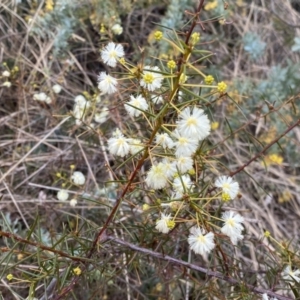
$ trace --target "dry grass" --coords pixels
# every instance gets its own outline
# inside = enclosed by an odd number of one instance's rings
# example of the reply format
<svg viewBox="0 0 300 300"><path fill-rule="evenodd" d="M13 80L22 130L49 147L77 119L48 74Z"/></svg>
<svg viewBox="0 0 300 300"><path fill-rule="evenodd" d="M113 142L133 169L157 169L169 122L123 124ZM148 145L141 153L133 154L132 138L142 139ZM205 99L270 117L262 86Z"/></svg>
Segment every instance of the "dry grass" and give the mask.
<svg viewBox="0 0 300 300"><path fill-rule="evenodd" d="M52 55L53 41L30 34L35 19L43 9L43 2L37 7L31 23L26 22L16 6L10 0L5 0L0 9L0 62L6 62L10 70L16 65L19 70L13 75L11 88L0 87L0 210L3 216L9 214L17 234L25 237L34 222L39 219L39 227L49 232L51 237L60 236L69 233L76 235L82 228L88 243L92 241L94 231L102 225L114 200L114 194L107 197L100 193L106 182L125 172L129 174L130 170L111 170L108 166L114 167L112 159L105 151L106 138L114 127L127 128L126 124L132 121L124 116L124 112L114 99L106 99L116 105L109 120L100 130L76 125L70 114L75 96L84 92L92 97L96 92L96 76L105 68L99 61L98 47L102 42L98 33L89 28L72 35L71 47L64 58L56 58ZM212 60L222 71L223 77L231 81L237 78L255 78L257 82L265 78L270 68L282 61L287 56L295 63L300 62L299 54L290 50L291 36L300 34L300 14L291 5L289 1L258 1L246 1L240 6L235 6L228 20L231 24L221 28L214 23L207 23L208 34L223 35L223 40L207 44L207 49L212 49L218 54ZM250 266L253 272L264 268L266 253L271 254L268 263L272 264L281 257L266 240L261 240L263 231L269 230L276 240L291 244L291 249L297 250L299 242L300 164L285 156L283 164L264 167L261 158L254 161L237 178L241 186L242 198L230 205L246 217L247 245L236 252L244 271ZM127 248L114 245L109 250L106 246L99 258L111 267L105 271L107 276L115 276L116 281L107 283L99 274L98 290L88 280L84 282L91 298L124 299L125 289L132 289L137 299L143 299L149 290L155 299L159 295L165 299L171 299L170 291L177 282L173 275L180 276L184 269L176 268L156 258L147 258L131 252L123 255ZM226 140L227 120L233 120L228 111L232 101L228 98L223 100L216 112L220 127L212 134L212 142L221 143L214 153L225 166L224 172L231 172L242 166L263 148L257 140L272 127L271 118L256 117L257 108L250 107L252 113L244 117L239 113L241 131ZM158 249L164 243L175 257L186 257L187 249L182 245L180 234L174 234L174 244L156 239L143 239L145 228L151 223L150 219L140 214L143 197L138 192L127 198L121 210L121 219L116 221L114 233L125 240L131 237L131 226L139 235L144 248ZM158 23L165 7L153 5L149 8L134 10L124 22L124 41L135 42L141 46L147 45L147 38L153 27L148 18ZM62 181L56 176L57 172L66 175L70 174L70 165L76 165L76 169L88 175L84 190L71 190L73 196L78 196L79 202L75 209L57 200L56 193L61 187ZM258 32L267 45L265 54L258 63L253 63L245 53L241 39L247 32ZM5 278L8 270L0 268L3 276L0 284L4 299L18 299L14 290L24 297L28 294L28 286L21 285L9 286ZM272 115L281 120L289 127L292 123L287 115L290 110L284 110L278 103ZM53 100L50 105L32 100L36 91L46 92ZM300 127L294 129L294 135L288 138L300 150ZM18 266L17 274L36 268L30 261ZM16 253L10 252L12 266L18 262L17 254L22 252L18 245ZM77 297L73 294L69 299L85 299L85 292L77 287ZM120 266L127 260L137 262L123 272ZM57 83L64 89L58 95L53 92L52 86ZM176 299L180 299L182 285L173 290ZM3 238L0 242L3 252L8 242ZM214 294L209 299L224 299L222 295ZM205 282L206 278L193 274L199 282ZM267 288L266 282L258 277L261 286ZM211 282L210 286L217 290L219 284ZM237 41L234 45L226 43L226 39ZM164 281L162 292L157 285ZM136 125L136 132L144 129ZM205 299L198 294L195 299ZM139 21L145 26L140 30ZM263 114L258 103L259 115ZM122 221L129 227L124 229ZM95 267L101 270L101 263ZM252 123L243 128L247 122ZM39 237L33 236L37 242ZM133 51L130 56L135 57Z"/></svg>

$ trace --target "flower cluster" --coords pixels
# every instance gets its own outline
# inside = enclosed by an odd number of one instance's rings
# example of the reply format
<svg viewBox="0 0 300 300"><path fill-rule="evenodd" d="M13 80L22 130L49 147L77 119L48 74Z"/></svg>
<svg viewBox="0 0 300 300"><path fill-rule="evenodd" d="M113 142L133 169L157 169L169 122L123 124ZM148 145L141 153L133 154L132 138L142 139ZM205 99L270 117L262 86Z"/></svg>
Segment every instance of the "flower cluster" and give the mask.
<svg viewBox="0 0 300 300"><path fill-rule="evenodd" d="M130 154L134 155L141 151L144 147L139 139L126 138L119 129L116 129L113 134L113 135L108 141L108 149L111 154L118 156L123 157Z"/></svg>
<svg viewBox="0 0 300 300"><path fill-rule="evenodd" d="M128 95L122 95L124 110L132 118L138 122L145 122L151 129L155 128L155 133L144 144L141 140L130 137L127 131L122 132L117 128L107 142L107 148L110 154L129 161L135 155L143 151L143 158L148 159L149 166L141 177L145 182L144 190L166 195L168 201L164 203L159 202L161 207L166 208L165 212L160 211L155 227L157 231L167 234L174 228L180 211L195 201L202 200L192 198L201 190L201 183L196 174L197 164L202 158L206 143L211 131L211 122L204 109L197 101L190 101L189 95L184 95L181 89L190 86L188 82L190 78L185 71L174 73L177 63L173 60L168 61L165 68L156 66L147 65L134 67L124 59L125 55L123 46L111 42L101 50L102 61L110 67L115 68L120 61L120 68L126 68L127 78L115 78L105 72L101 72L98 79L98 87L102 94L112 94L118 91L120 95L119 86L126 86L118 83L128 78L138 87ZM219 218L215 217L210 220L197 220L197 226L193 226L187 239L191 250L197 254L204 255L209 254L215 247L215 239L226 235L235 246L243 237L243 216L227 210L221 217L224 223L223 227L219 227ZM221 198L225 201L235 199L239 192L239 184L230 177L221 175L215 182L211 190L221 189ZM204 78L205 88L210 87L222 94L226 92L227 86L223 81L216 86L212 86L215 79L210 75L206 76L201 73ZM190 45L186 51L191 51L200 40L200 33L194 33L191 38ZM169 40L158 30L155 35L156 40ZM166 116L168 109L172 109L172 120L169 124ZM173 81L169 88L176 87L172 93L168 93L167 82ZM143 204L143 211L149 210L150 204ZM146 138L146 130L142 127L142 134L145 134L141 139ZM214 222L214 231L211 230L210 222ZM169 209L176 212L174 216L167 211ZM156 122L159 118L164 123ZM156 128L156 124L161 124Z"/></svg>
<svg viewBox="0 0 300 300"><path fill-rule="evenodd" d="M188 242L190 246L191 250L192 250L197 254L202 254L200 255L208 254L215 246L214 237L214 233L210 232L206 232L203 228L197 227L192 227L190 230L190 234L188 238ZM228 211L222 214L222 220L224 221L224 225L221 229L221 232L226 235L230 237L232 244L236 245L238 240L241 240L243 237L241 233L244 227L240 224L245 220L238 214L236 214L232 211Z"/></svg>

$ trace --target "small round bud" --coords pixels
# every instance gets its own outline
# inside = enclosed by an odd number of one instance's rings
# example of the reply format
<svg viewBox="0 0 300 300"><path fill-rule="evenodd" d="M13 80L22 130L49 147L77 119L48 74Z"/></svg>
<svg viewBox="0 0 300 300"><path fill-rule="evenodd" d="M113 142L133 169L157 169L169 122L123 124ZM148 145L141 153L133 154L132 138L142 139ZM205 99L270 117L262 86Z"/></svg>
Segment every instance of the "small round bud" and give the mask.
<svg viewBox="0 0 300 300"><path fill-rule="evenodd" d="M173 68L174 70L176 66L176 62L173 60L169 60L167 64L168 68L172 70Z"/></svg>
<svg viewBox="0 0 300 300"><path fill-rule="evenodd" d="M69 196L68 192L65 190L60 190L59 192L58 190L57 196L58 200L63 202L67 200Z"/></svg>
<svg viewBox="0 0 300 300"><path fill-rule="evenodd" d="M212 130L216 130L219 126L219 122L212 122L211 124L211 128Z"/></svg>
<svg viewBox="0 0 300 300"><path fill-rule="evenodd" d="M143 203L142 209L143 211L147 211L150 207L149 205L145 203L144 205Z"/></svg>
<svg viewBox="0 0 300 300"><path fill-rule="evenodd" d="M217 88L218 92L222 94L226 92L227 88L227 84L226 83L222 81L223 82L218 83L218 84Z"/></svg>
<svg viewBox="0 0 300 300"><path fill-rule="evenodd" d="M200 34L201 33L195 32L191 35L191 44L194 45L195 45L199 42L200 38Z"/></svg>
<svg viewBox="0 0 300 300"><path fill-rule="evenodd" d="M59 84L54 84L56 85L53 85L52 89L54 93L59 94L61 92L62 88Z"/></svg>
<svg viewBox="0 0 300 300"><path fill-rule="evenodd" d="M9 274L6 276L7 280L11 281L14 277L12 274Z"/></svg>
<svg viewBox="0 0 300 300"><path fill-rule="evenodd" d="M71 199L70 201L70 205L71 207L75 207L76 206L78 202L77 203L77 199Z"/></svg>
<svg viewBox="0 0 300 300"><path fill-rule="evenodd" d="M85 177L82 172L78 171L75 171L71 177L71 178L74 183L74 184L79 185L84 185L85 183Z"/></svg>
<svg viewBox="0 0 300 300"><path fill-rule="evenodd" d="M179 84L184 84L187 80L188 77L183 73L180 75L179 82Z"/></svg>
<svg viewBox="0 0 300 300"><path fill-rule="evenodd" d="M155 40L160 41L163 37L163 33L160 31L156 31L154 34L154 36Z"/></svg>
<svg viewBox="0 0 300 300"><path fill-rule="evenodd" d="M81 275L82 272L80 268L78 267L77 267L73 269L74 274L77 276Z"/></svg>
<svg viewBox="0 0 300 300"><path fill-rule="evenodd" d="M214 77L210 75L206 76L204 80L207 85L211 85L214 81Z"/></svg>
<svg viewBox="0 0 300 300"><path fill-rule="evenodd" d="M118 35L122 34L123 30L123 28L120 24L116 24L112 26L112 32L116 35Z"/></svg>

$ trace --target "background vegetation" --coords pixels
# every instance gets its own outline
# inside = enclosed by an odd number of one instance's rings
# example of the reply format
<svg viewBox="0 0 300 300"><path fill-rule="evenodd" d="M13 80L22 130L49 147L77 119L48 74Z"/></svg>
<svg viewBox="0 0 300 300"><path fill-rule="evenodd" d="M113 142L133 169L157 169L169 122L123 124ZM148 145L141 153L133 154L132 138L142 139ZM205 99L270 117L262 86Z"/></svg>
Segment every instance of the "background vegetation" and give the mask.
<svg viewBox="0 0 300 300"><path fill-rule="evenodd" d="M299 299L299 285L280 284L279 276L287 263L299 269L300 166L299 162L300 134L299 125L288 131L299 119L300 100L300 5L298 1L264 0L205 0L200 16L201 49L212 51L214 55L197 65L220 81L224 79L229 87L228 93L209 110L214 126L210 140L218 165L227 176L244 166L235 176L241 187L241 197L229 205L244 215L246 242L234 249L228 259L230 270L238 282L218 279L219 273L204 274L197 267L209 268L208 262L200 256L191 256L180 230L162 236L155 231L155 217L141 208L147 200L139 189L130 192L107 231L109 236L95 246L95 237L107 219L120 191L113 182L112 173L121 179L130 174L131 169L118 167L122 162L106 152L105 145L115 127L124 128L132 121L113 96L100 96L97 86L97 75L108 68L100 60L99 50L111 40L124 44L126 51L126 59L135 63L155 57L165 61L175 55L166 43L157 43L154 38L154 31L171 28L183 35L189 27L191 16L198 4L196 0L143 0L139 1L73 0L20 1L2 0L0 7L0 145L0 231L0 293L3 299L61 299L174 299L261 299L258 292L248 286L272 290L272 286L285 299ZM78 94L93 102L93 110L85 116L84 122L76 122L73 112L74 100ZM70 178L75 169L86 175L85 186L74 186ZM114 105L114 110L103 123L94 121L95 115ZM57 192L62 188L69 190L70 198L64 202L57 200ZM112 30L114 24L121 24L124 32L116 36ZM144 132L142 128L137 124L129 128L133 131ZM49 100L41 101L37 95L44 92ZM55 93L54 85L61 85L61 93ZM71 206L70 199L77 199L77 205ZM263 237L266 230L272 234L270 238Z"/></svg>

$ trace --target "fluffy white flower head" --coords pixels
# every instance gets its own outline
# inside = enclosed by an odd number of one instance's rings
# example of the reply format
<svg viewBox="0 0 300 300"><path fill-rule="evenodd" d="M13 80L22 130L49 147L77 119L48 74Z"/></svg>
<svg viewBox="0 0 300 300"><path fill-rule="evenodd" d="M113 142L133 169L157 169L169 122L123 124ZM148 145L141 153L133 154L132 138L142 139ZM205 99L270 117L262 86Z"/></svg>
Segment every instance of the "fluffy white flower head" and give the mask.
<svg viewBox="0 0 300 300"><path fill-rule="evenodd" d="M236 199L234 198L238 195L239 189L239 184L232 179L232 177L226 176L221 176L216 180L215 185L216 187L221 188L222 188L222 194L223 192L222 198L229 196L231 200Z"/></svg>
<svg viewBox="0 0 300 300"><path fill-rule="evenodd" d="M68 199L69 195L69 193L65 190L59 190L57 194L57 197L59 201L66 201Z"/></svg>
<svg viewBox="0 0 300 300"><path fill-rule="evenodd" d="M156 227L155 227L158 231L163 233L167 233L174 227L172 223L171 222L171 214L165 215L167 214L161 213L161 217L160 219L156 221Z"/></svg>
<svg viewBox="0 0 300 300"><path fill-rule="evenodd" d="M1 85L8 88L10 88L12 84L10 81L6 81Z"/></svg>
<svg viewBox="0 0 300 300"><path fill-rule="evenodd" d="M52 89L54 93L59 94L61 92L62 88L59 84L56 84L52 86Z"/></svg>
<svg viewBox="0 0 300 300"><path fill-rule="evenodd" d="M46 100L47 96L44 92L40 92L42 93L34 94L33 99L36 100L43 102Z"/></svg>
<svg viewBox="0 0 300 300"><path fill-rule="evenodd" d="M2 72L2 76L4 77L8 77L12 74L7 70L6 70Z"/></svg>
<svg viewBox="0 0 300 300"><path fill-rule="evenodd" d="M214 239L214 234L211 232L205 234L205 231L199 227L192 227L190 230L190 234L188 238L188 242L190 246L191 250L192 250L197 254L204 255L207 253L211 252L212 248L213 250L215 246Z"/></svg>
<svg viewBox="0 0 300 300"><path fill-rule="evenodd" d="M177 165L178 170L182 173L184 173L192 169L193 169L193 159L190 157L185 157L181 156L176 159Z"/></svg>
<svg viewBox="0 0 300 300"><path fill-rule="evenodd" d="M210 127L210 122L207 116L208 115L205 115L203 110L196 107L195 106L192 110L190 107L186 107L179 115L179 120L175 123L177 123L177 128L178 130L183 136L192 137L198 140L202 140L204 139L209 135L211 126Z"/></svg>
<svg viewBox="0 0 300 300"><path fill-rule="evenodd" d="M173 141L167 133L164 133L160 134L156 134L155 140L156 144L161 145L164 149L168 148L170 149L174 147L174 143Z"/></svg>
<svg viewBox="0 0 300 300"><path fill-rule="evenodd" d="M287 265L281 274L284 280L290 282L290 283L294 283L294 281L298 282L299 284L300 280L300 271L299 269L292 271L292 269L290 265Z"/></svg>
<svg viewBox="0 0 300 300"><path fill-rule="evenodd" d="M98 87L102 94L107 94L105 93L111 94L117 91L117 87L116 89L117 84L117 80L111 76L105 73L106 72L101 72L99 76L98 77Z"/></svg>
<svg viewBox="0 0 300 300"><path fill-rule="evenodd" d="M108 147L109 151L111 154L123 157L127 155L130 151L129 139L125 137L124 136L123 134L119 133L116 131L121 132L117 129L113 135L113 137L108 140Z"/></svg>
<svg viewBox="0 0 300 300"><path fill-rule="evenodd" d="M75 207L76 206L78 202L77 203L77 199L74 198L70 200L70 205L71 207Z"/></svg>
<svg viewBox="0 0 300 300"><path fill-rule="evenodd" d="M189 175L183 175L183 176L175 178L172 184L175 191L175 195L174 198L182 198L183 194L189 191L193 188L193 183L191 180Z"/></svg>
<svg viewBox="0 0 300 300"><path fill-rule="evenodd" d="M148 66L145 66L143 72L142 78L140 82L140 85L150 91L154 91L156 89L160 88L162 83L163 77L163 75L158 72L162 72L161 71L157 66L152 67Z"/></svg>
<svg viewBox="0 0 300 300"><path fill-rule="evenodd" d="M244 219L241 215L237 214L236 214L232 211L227 211L222 214L222 218L224 221L224 225L221 230L222 233L228 236L233 244L236 245L238 241L243 239L243 235L241 234L243 230L243 226L241 224L244 220Z"/></svg>
<svg viewBox="0 0 300 300"><path fill-rule="evenodd" d="M122 45L120 44L116 44L112 42L110 42L101 52L101 57L105 64L110 65L108 66L115 67L116 65L118 60L124 56L124 50Z"/></svg>
<svg viewBox="0 0 300 300"><path fill-rule="evenodd" d="M114 24L111 29L112 29L112 31L115 35L119 35L122 34L123 30L123 27L119 24Z"/></svg>
<svg viewBox="0 0 300 300"><path fill-rule="evenodd" d="M85 183L85 177L82 172L78 171L76 171L72 174L71 178L74 183L74 184L79 185L84 185Z"/></svg>
<svg viewBox="0 0 300 300"><path fill-rule="evenodd" d="M155 164L157 165L152 165L151 169L148 171L146 179L146 182L149 187L155 189L159 189L164 188L167 184L168 183L166 174L165 173L164 164L160 162L161 163Z"/></svg>
<svg viewBox="0 0 300 300"><path fill-rule="evenodd" d="M162 165L163 165L162 167L164 170L165 176L169 179L173 177L177 171L176 166L176 161L171 161L170 159L166 158L164 160L163 158Z"/></svg>
<svg viewBox="0 0 300 300"><path fill-rule="evenodd" d="M144 111L148 109L148 105L145 98L143 96L139 95L135 97L132 94L130 97L130 101L125 104L125 108L128 113L133 117L137 117ZM128 104L130 105L127 105Z"/></svg>
<svg viewBox="0 0 300 300"><path fill-rule="evenodd" d="M187 137L180 134L178 130L175 130L172 135L176 140L174 143L176 148L175 153L176 157L185 156L192 156L196 151L198 147L198 141L192 137Z"/></svg>

